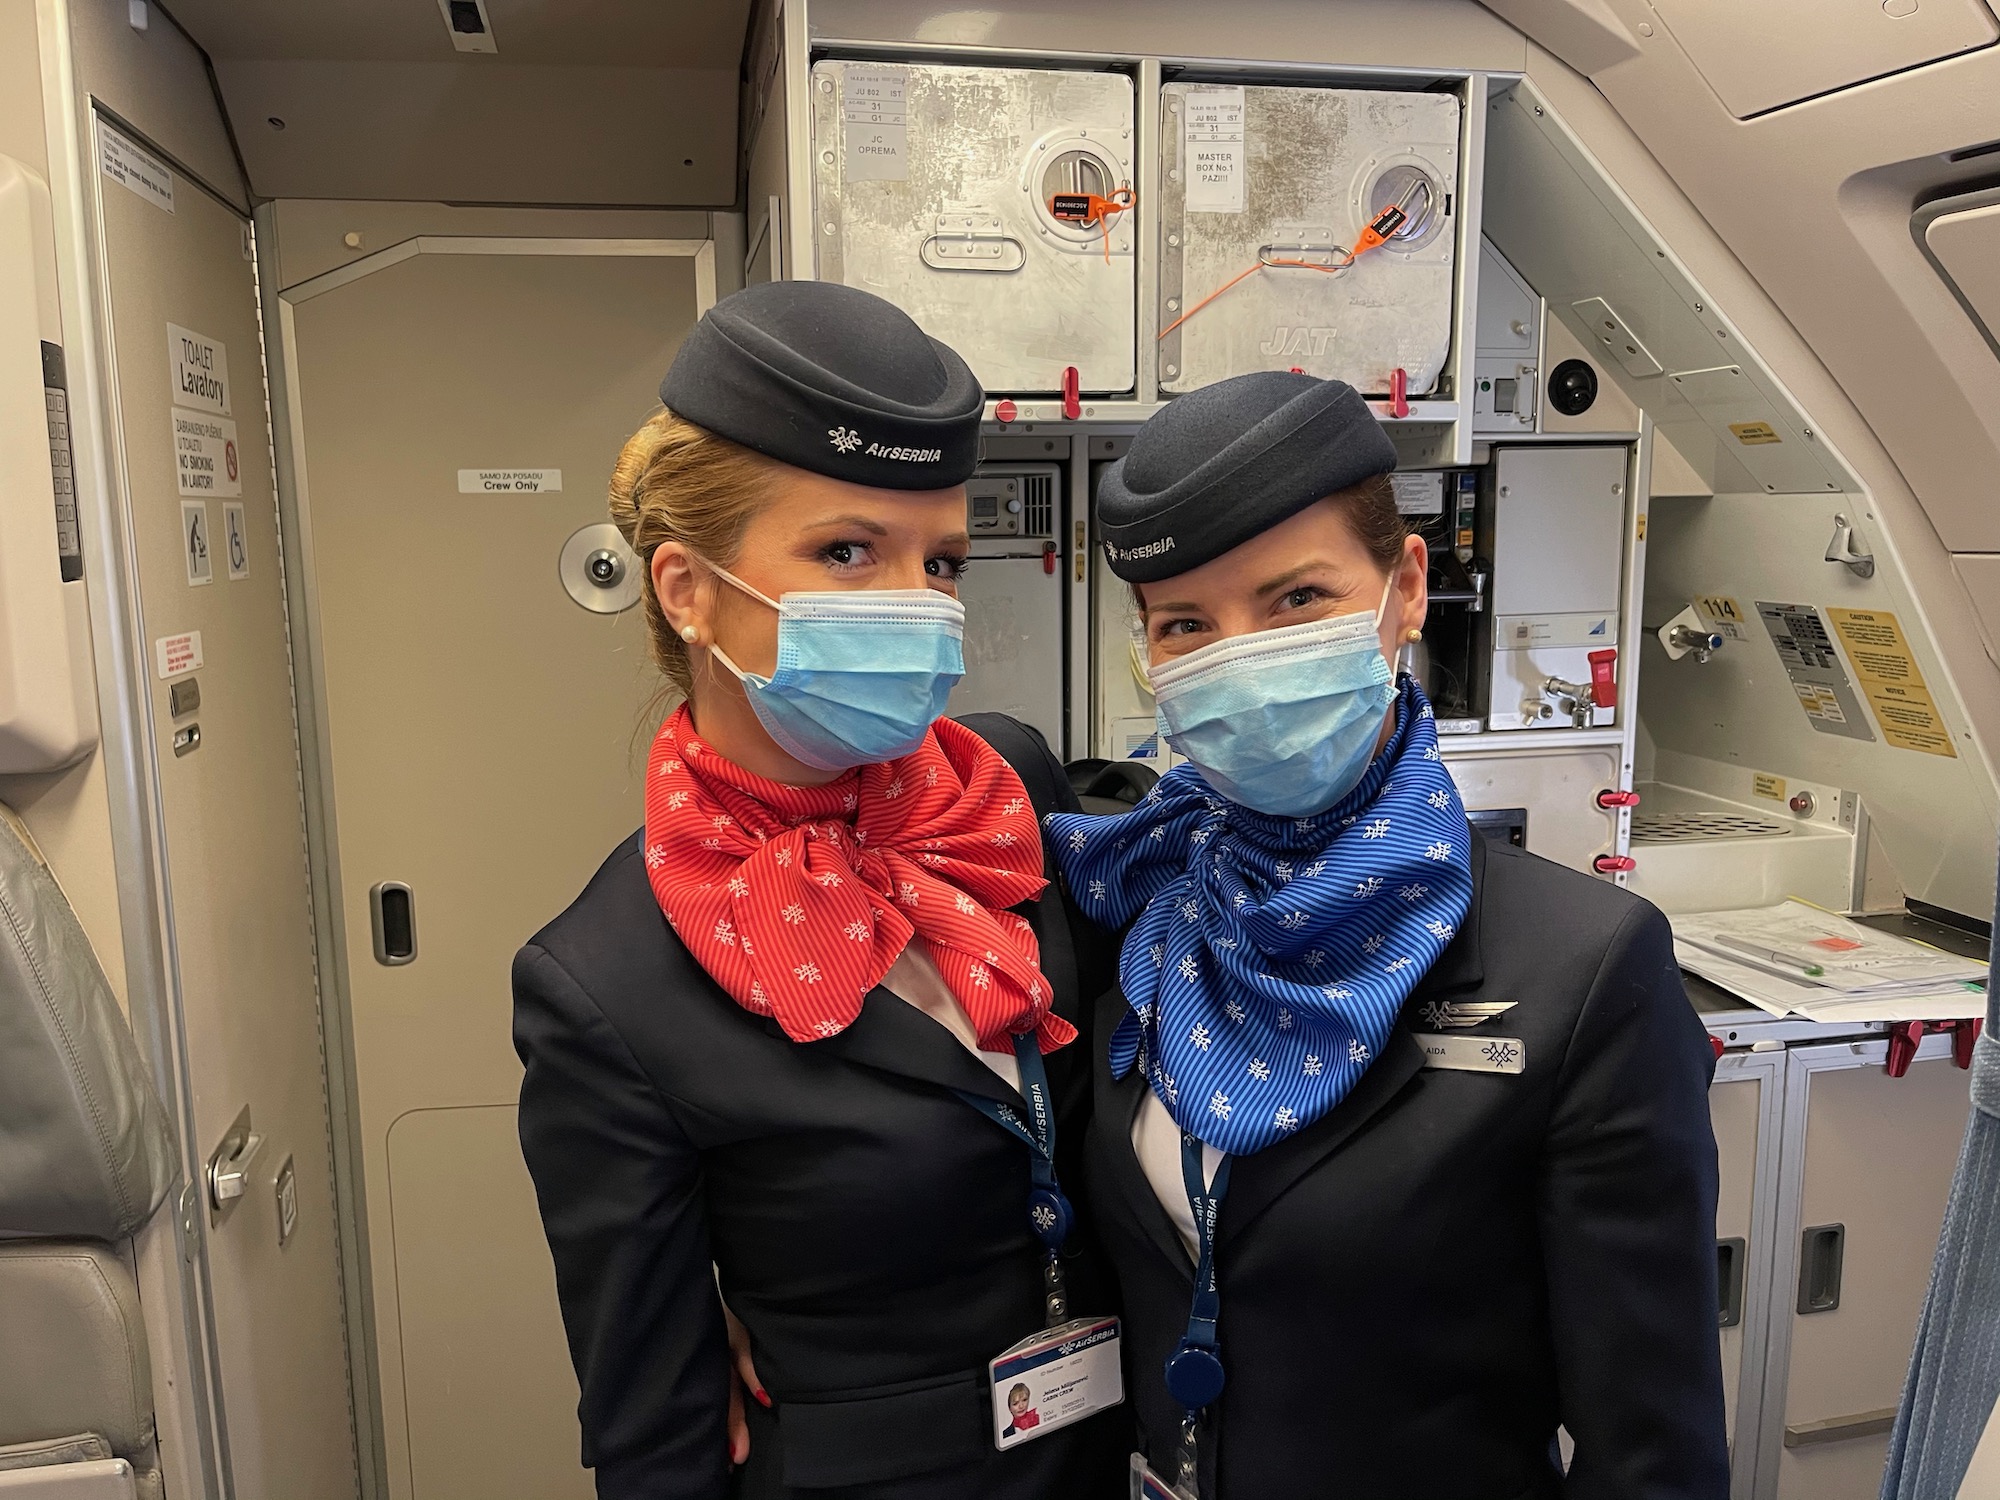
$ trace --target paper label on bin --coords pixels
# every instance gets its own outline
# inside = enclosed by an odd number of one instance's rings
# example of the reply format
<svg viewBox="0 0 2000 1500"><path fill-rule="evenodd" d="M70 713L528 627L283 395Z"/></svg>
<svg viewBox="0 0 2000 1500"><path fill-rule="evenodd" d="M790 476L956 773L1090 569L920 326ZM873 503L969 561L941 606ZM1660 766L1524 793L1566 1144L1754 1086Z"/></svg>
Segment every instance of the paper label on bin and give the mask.
<svg viewBox="0 0 2000 1500"><path fill-rule="evenodd" d="M840 88L844 174L847 181L904 181L909 176L906 104L907 70L899 66L850 67L842 72Z"/></svg>
<svg viewBox="0 0 2000 1500"><path fill-rule="evenodd" d="M1186 211L1242 213L1245 206L1244 177L1245 122L1244 88L1236 86L1187 90L1183 95L1183 150Z"/></svg>

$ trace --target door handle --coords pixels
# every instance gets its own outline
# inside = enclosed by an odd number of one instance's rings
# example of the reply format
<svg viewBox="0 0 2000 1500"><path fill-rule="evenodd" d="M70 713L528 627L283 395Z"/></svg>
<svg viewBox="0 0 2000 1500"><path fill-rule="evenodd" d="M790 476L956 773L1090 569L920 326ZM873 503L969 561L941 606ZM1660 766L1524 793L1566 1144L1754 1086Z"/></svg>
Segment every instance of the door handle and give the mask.
<svg viewBox="0 0 2000 1500"><path fill-rule="evenodd" d="M1719 1328L1727 1328L1739 1325L1742 1318L1745 1269L1746 1240L1740 1236L1717 1240L1717 1256L1719 1307Z"/></svg>
<svg viewBox="0 0 2000 1500"><path fill-rule="evenodd" d="M1802 1233L1797 1309L1801 1315L1832 1311L1839 1307L1844 1253L1844 1225L1835 1223L1807 1228Z"/></svg>
<svg viewBox="0 0 2000 1500"><path fill-rule="evenodd" d="M384 881L372 886L369 893L374 956L377 962L386 966L399 966L412 962L417 955L414 919L413 894L409 885L399 881Z"/></svg>
<svg viewBox="0 0 2000 1500"><path fill-rule="evenodd" d="M1864 1413L1786 1426L1784 1436L1784 1447L1795 1448L1882 1434L1890 1431L1894 1424L1897 1409L1892 1407Z"/></svg>
<svg viewBox="0 0 2000 1500"><path fill-rule="evenodd" d="M204 1174L211 1212L219 1218L227 1213L247 1190L252 1164L264 1145L264 1136L252 1130L249 1107L245 1106L208 1160Z"/></svg>

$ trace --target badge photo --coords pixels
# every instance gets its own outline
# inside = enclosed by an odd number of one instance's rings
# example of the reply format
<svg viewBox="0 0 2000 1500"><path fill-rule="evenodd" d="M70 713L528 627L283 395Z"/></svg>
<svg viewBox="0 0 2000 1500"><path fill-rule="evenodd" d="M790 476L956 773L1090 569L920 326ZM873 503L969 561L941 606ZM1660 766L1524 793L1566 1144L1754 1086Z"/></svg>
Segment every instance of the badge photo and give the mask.
<svg viewBox="0 0 2000 1500"><path fill-rule="evenodd" d="M1081 1319L1043 1331L1013 1347L989 1363L995 1447L1005 1451L1123 1402L1118 1318Z"/></svg>

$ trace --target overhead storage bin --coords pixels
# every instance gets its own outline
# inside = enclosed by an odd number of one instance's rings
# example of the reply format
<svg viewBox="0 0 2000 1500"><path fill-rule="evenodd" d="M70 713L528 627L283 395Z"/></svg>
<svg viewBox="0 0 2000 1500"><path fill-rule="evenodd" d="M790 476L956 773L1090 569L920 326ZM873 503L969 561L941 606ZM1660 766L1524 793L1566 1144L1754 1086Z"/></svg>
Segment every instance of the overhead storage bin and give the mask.
<svg viewBox="0 0 2000 1500"><path fill-rule="evenodd" d="M1063 393L1068 370L1075 370L1073 392L1103 394L1130 391L1135 373L1132 80L1113 73L823 59L812 68L815 262L818 277L866 289L903 307L929 333L960 351L990 394Z"/></svg>
<svg viewBox="0 0 2000 1500"><path fill-rule="evenodd" d="M1368 395L1390 395L1395 370L1404 370L1404 394L1414 398L1435 391L1451 347L1458 180L1460 100L1453 94L1174 82L1162 89L1158 377L1162 392L1184 392L1243 372L1296 368L1314 376L1346 380ZM1379 247L1362 249L1364 232L1393 207L1403 218Z"/></svg>

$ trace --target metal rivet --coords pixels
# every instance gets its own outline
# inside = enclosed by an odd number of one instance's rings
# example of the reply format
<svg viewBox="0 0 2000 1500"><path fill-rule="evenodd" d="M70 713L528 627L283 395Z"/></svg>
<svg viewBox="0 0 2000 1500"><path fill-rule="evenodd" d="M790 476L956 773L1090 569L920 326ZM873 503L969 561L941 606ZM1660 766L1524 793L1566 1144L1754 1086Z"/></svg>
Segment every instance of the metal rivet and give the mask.
<svg viewBox="0 0 2000 1500"><path fill-rule="evenodd" d="M1535 115L1539 117L1544 115L1544 110L1542 106L1535 106L1533 111Z"/></svg>
<svg viewBox="0 0 2000 1500"><path fill-rule="evenodd" d="M831 93L833 90L833 84L830 78L822 78L819 83L819 88L822 93Z"/></svg>
<svg viewBox="0 0 2000 1500"><path fill-rule="evenodd" d="M1815 437L1813 428L1807 427L1803 429L1803 436L1809 440Z"/></svg>
<svg viewBox="0 0 2000 1500"><path fill-rule="evenodd" d="M1170 181L1177 182L1181 181L1181 175L1178 168L1170 169L1168 176Z"/></svg>
<svg viewBox="0 0 2000 1500"><path fill-rule="evenodd" d="M828 222L823 225L823 232L828 235L832 235L836 233L836 225L832 222Z"/></svg>
<svg viewBox="0 0 2000 1500"><path fill-rule="evenodd" d="M1170 234L1167 241L1169 246L1178 247L1180 243L1180 237L1176 234Z"/></svg>
<svg viewBox="0 0 2000 1500"><path fill-rule="evenodd" d="M835 160L834 154L829 151L823 153L822 158L823 163L831 166Z"/></svg>
<svg viewBox="0 0 2000 1500"><path fill-rule="evenodd" d="M1166 304L1169 311L1174 311L1178 310L1180 303L1179 298L1170 298Z"/></svg>
<svg viewBox="0 0 2000 1500"><path fill-rule="evenodd" d="M1170 364L1165 367L1165 373L1170 377L1177 376L1178 372L1177 366Z"/></svg>
<svg viewBox="0 0 2000 1500"><path fill-rule="evenodd" d="M1693 305L1693 310L1698 314L1704 311L1704 305L1698 302Z"/></svg>
<svg viewBox="0 0 2000 1500"><path fill-rule="evenodd" d="M1649 23L1641 22L1636 29L1642 37L1651 37L1653 34L1653 28Z"/></svg>

